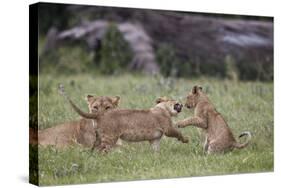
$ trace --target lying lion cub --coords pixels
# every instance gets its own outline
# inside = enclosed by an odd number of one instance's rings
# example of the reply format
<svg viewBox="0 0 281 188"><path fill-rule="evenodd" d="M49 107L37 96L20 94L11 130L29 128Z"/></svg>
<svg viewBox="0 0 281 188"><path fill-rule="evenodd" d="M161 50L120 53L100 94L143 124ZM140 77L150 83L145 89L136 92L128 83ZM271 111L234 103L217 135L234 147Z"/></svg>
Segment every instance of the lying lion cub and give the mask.
<svg viewBox="0 0 281 188"><path fill-rule="evenodd" d="M203 129L206 134L204 147L204 151L208 153L222 152L236 148L243 148L247 146L251 137L250 132L243 132L239 137L247 135L249 139L244 143L237 143L230 129L220 113L217 112L214 106L203 92L202 87L198 86L194 86L191 92L187 96L185 107L194 109L194 116L178 122L175 125L181 128L191 125L196 126Z"/></svg>
<svg viewBox="0 0 281 188"><path fill-rule="evenodd" d="M156 106L147 110L118 109L112 110L102 115L98 113L86 113L82 111L67 97L66 98L79 115L85 118L95 119L99 128L97 132L101 142L100 146L98 147L100 151L106 152L110 150L116 143L119 138L126 141L138 142L139 141L149 141L152 145L153 150L158 151L160 148L160 140L164 133L167 137L174 137L183 142L183 143L187 143L188 139L183 137L181 133L176 129L172 126L172 122L171 117L176 115L181 112L182 105L176 101L163 97L156 100Z"/></svg>
<svg viewBox="0 0 281 188"><path fill-rule="evenodd" d="M76 143L80 144L85 147L93 147L96 143L96 129L97 125L95 120L85 119L74 121L65 123L49 128L42 130L37 131L37 130L30 129L30 144L37 144L38 141L40 145L44 146L51 145L55 146L60 148L71 145L71 144ZM120 97L116 96L117 97L109 97L105 96L95 97L91 95L86 95L86 99L90 113L98 112L102 114L115 108L118 106Z"/></svg>

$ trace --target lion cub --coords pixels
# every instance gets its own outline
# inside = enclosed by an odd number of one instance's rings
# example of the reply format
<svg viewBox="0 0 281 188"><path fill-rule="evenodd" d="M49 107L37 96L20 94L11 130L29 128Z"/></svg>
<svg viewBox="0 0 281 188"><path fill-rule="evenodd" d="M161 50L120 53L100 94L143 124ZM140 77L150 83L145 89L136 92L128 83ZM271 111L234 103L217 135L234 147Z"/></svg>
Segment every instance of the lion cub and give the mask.
<svg viewBox="0 0 281 188"><path fill-rule="evenodd" d="M205 133L205 140L204 149L207 153L211 153L224 152L228 150L232 150L234 148L243 148L247 146L251 137L250 132L243 132L239 137L247 135L249 139L244 143L237 143L230 129L221 114L217 112L214 106L210 101L206 95L202 90L202 87L198 86L194 86L191 92L187 96L185 105L187 108L194 109L194 116L183 120L176 123L176 127L182 128L191 125L196 126L203 129Z"/></svg>
<svg viewBox="0 0 281 188"><path fill-rule="evenodd" d="M153 150L159 151L160 147L160 140L163 135L165 135L168 137L174 137L183 142L183 143L187 143L188 139L183 137L182 135L176 128L172 127L172 122L171 117L176 115L181 112L182 106L179 102L165 97L157 98L155 106L147 110L118 109L112 110L104 114L94 113L86 113L81 110L68 98L67 99L78 114L85 118L95 119L97 123L98 127L97 132L101 143L98 148L101 151L106 152L110 150L116 143L119 138L126 141L136 142L143 141L149 141L152 146Z"/></svg>
<svg viewBox="0 0 281 188"><path fill-rule="evenodd" d="M96 143L96 127L97 129L96 121L84 118L79 120L65 123L58 125L42 130L37 131L30 128L30 144L38 144L43 146L52 145L60 148L71 145L71 144L76 143L80 144L85 147L93 147ZM95 97L91 95L87 95L86 100L88 104L89 112L92 113L97 113L97 112L102 114L113 109L117 107L119 103L120 97L116 96L117 97L109 97L105 96Z"/></svg>

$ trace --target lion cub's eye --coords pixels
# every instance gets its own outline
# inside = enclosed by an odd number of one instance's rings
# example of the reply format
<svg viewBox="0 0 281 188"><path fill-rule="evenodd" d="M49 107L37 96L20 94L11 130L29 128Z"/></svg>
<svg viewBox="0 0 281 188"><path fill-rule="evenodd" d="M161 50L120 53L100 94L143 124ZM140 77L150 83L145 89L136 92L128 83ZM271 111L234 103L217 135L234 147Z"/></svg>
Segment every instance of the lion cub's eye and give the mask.
<svg viewBox="0 0 281 188"><path fill-rule="evenodd" d="M108 106L105 108L107 110L111 108L112 107Z"/></svg>
<svg viewBox="0 0 281 188"><path fill-rule="evenodd" d="M98 107L96 106L94 106L93 109L98 110Z"/></svg>

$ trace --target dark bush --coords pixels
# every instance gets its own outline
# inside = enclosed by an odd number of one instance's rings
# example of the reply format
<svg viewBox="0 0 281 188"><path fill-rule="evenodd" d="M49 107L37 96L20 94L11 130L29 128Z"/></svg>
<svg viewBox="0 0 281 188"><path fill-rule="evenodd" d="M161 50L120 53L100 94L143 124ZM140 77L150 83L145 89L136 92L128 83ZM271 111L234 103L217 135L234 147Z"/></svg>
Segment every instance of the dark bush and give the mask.
<svg viewBox="0 0 281 188"><path fill-rule="evenodd" d="M238 62L238 66L237 67L239 71L240 75L239 79L240 78L242 80L255 80L268 81L273 80L273 65L272 63L264 62L250 62L240 61L242 62Z"/></svg>
<svg viewBox="0 0 281 188"><path fill-rule="evenodd" d="M156 52L156 58L159 65L161 74L165 77L172 76L179 76L180 63L176 55L173 47L167 44L161 44L158 48Z"/></svg>
<svg viewBox="0 0 281 188"><path fill-rule="evenodd" d="M54 27L58 28L60 30L66 29L69 25L69 21L72 17L70 13L65 4L58 4L44 3L40 3L38 7L39 11L38 11L39 31L40 33L45 34L48 32L49 28Z"/></svg>
<svg viewBox="0 0 281 188"><path fill-rule="evenodd" d="M78 45L67 45L69 46L64 46L59 48L44 56L44 58L41 58L40 63L40 67L39 65L40 72L54 72L62 74L77 74L82 73L91 72L94 70L94 66L93 61L94 53L90 52L86 49L85 48Z"/></svg>
<svg viewBox="0 0 281 188"><path fill-rule="evenodd" d="M111 24L108 29L102 41L101 42L101 46L100 48L97 52L95 60L95 63L99 71L103 74L116 74L122 72L127 69L128 66L132 59L132 53L128 44L124 39L122 35L117 28L115 24Z"/></svg>
<svg viewBox="0 0 281 188"><path fill-rule="evenodd" d="M225 75L225 66L217 63L212 64L208 63L201 63L201 61L197 61L196 63L189 61L185 61L181 59L179 59L175 52L176 52L175 48L168 44L161 44L156 51L156 55L157 61L160 67L160 71L163 76L166 77L172 76L173 77L194 77L202 75L215 76L220 77L224 77Z"/></svg>

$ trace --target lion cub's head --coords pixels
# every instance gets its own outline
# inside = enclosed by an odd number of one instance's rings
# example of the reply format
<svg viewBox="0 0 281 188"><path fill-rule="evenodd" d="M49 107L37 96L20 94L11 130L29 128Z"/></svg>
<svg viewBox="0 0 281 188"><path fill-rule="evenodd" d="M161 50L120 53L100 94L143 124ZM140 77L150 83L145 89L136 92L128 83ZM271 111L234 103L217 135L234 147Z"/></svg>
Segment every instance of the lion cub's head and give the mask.
<svg viewBox="0 0 281 188"><path fill-rule="evenodd" d="M86 100L88 104L89 112L92 113L97 112L102 113L104 112L115 108L118 107L120 101L120 97L118 96L113 97L103 96L97 96L87 95L86 98Z"/></svg>
<svg viewBox="0 0 281 188"><path fill-rule="evenodd" d="M173 116L174 116L181 112L183 105L178 102L178 101L171 99L170 99L166 97L161 97L157 99L156 102L157 105L156 106L166 110L167 111Z"/></svg>
<svg viewBox="0 0 281 188"><path fill-rule="evenodd" d="M186 98L186 101L185 106L190 109L195 108L199 101L201 96L202 96L203 92L202 94L202 88L201 86L197 86L197 85L193 87L191 91L192 92L189 92Z"/></svg>

